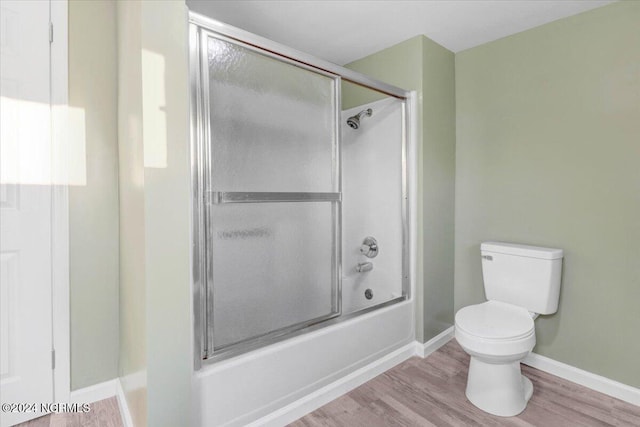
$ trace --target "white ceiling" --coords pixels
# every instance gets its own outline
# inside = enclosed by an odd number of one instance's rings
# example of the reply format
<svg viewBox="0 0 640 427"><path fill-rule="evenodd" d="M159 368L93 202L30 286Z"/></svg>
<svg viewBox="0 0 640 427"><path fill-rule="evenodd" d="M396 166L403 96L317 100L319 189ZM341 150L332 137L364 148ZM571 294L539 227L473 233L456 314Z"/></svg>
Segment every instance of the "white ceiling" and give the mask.
<svg viewBox="0 0 640 427"><path fill-rule="evenodd" d="M342 65L373 53L419 34L423 34L452 51L457 52L565 17L573 15L611 3L614 0L494 0L388 1L288 0L225 1L185 0L190 9L228 24L235 26L329 61Z"/></svg>

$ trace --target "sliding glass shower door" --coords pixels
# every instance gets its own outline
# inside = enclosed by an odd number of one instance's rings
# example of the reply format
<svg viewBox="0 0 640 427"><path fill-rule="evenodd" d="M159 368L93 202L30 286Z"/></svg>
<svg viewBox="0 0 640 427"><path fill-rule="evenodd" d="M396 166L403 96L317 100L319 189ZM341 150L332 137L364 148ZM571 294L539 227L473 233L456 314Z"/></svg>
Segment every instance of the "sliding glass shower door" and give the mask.
<svg viewBox="0 0 640 427"><path fill-rule="evenodd" d="M236 347L253 345L261 341L340 315L340 191L338 134L339 77L225 37L200 29L196 35L199 55L198 81L202 86L198 100L200 127L197 151L202 214L204 255L202 276L205 293L201 309L205 317L204 358Z"/></svg>

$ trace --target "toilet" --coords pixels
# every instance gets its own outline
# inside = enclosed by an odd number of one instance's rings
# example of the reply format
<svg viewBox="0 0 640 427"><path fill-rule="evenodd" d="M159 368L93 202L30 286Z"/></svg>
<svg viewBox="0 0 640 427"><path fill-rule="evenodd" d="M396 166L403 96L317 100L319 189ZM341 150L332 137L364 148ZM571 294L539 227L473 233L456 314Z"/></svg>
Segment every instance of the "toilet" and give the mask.
<svg viewBox="0 0 640 427"><path fill-rule="evenodd" d="M466 396L475 406L491 414L505 417L518 415L524 410L533 392L533 386L530 380L521 374L520 363L532 350L536 342L534 320L539 314L548 315L557 311L561 278L563 250L509 243L488 242L480 244L484 286L487 302L462 308L455 314L455 337L463 349L471 356L467 379Z"/></svg>

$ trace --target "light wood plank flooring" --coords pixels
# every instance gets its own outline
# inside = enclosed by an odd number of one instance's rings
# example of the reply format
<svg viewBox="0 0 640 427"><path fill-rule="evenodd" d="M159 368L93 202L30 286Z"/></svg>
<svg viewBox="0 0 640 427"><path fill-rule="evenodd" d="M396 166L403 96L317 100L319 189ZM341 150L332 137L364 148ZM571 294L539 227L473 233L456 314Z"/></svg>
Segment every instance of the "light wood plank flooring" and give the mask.
<svg viewBox="0 0 640 427"><path fill-rule="evenodd" d="M118 405L116 397L107 399L92 403L90 412L84 413L69 413L51 414L20 424L15 427L123 427Z"/></svg>
<svg viewBox="0 0 640 427"><path fill-rule="evenodd" d="M516 417L504 418L490 415L476 408L464 396L469 357L453 339L440 349L424 359L412 358L291 424L291 427L324 427L443 426L534 426L538 427L621 426L640 426L640 408L527 366L522 366L523 372L534 384L534 393L525 411Z"/></svg>

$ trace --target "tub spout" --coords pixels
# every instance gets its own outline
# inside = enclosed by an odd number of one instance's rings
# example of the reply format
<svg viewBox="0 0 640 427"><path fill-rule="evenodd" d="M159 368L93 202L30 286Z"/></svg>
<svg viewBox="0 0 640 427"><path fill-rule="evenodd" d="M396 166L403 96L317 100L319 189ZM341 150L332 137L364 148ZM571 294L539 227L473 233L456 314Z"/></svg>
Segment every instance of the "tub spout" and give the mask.
<svg viewBox="0 0 640 427"><path fill-rule="evenodd" d="M363 263L359 263L356 268L356 271L360 273L361 273L373 270L373 264L370 262L365 262Z"/></svg>

